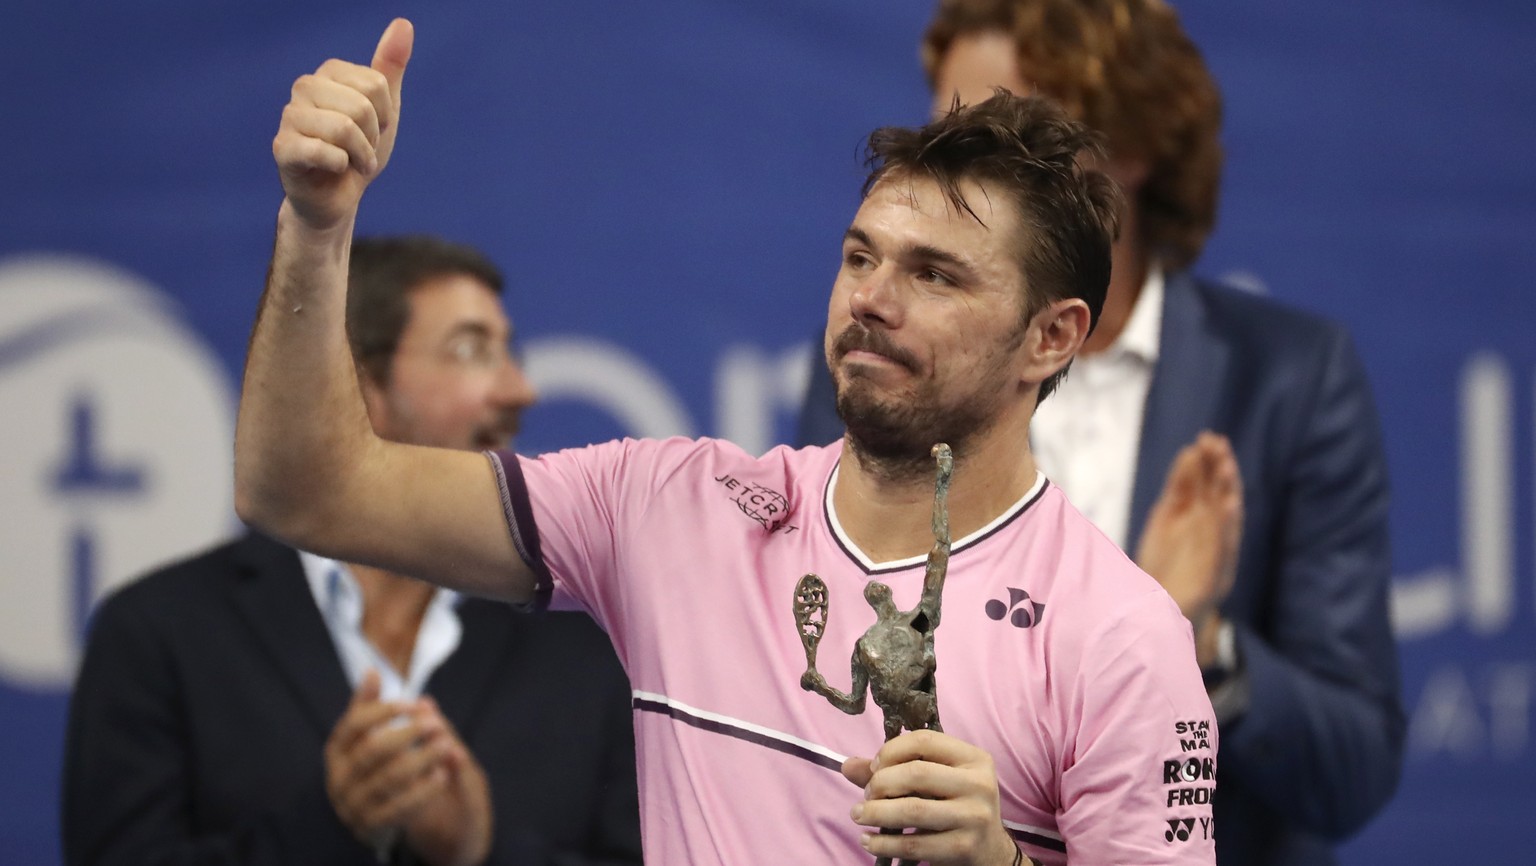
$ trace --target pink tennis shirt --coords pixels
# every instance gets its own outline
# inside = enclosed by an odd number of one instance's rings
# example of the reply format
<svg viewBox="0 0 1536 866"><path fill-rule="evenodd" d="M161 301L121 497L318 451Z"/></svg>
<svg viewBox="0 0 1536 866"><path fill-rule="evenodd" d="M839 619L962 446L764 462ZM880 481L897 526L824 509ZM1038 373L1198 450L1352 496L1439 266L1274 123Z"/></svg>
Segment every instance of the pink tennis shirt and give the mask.
<svg viewBox="0 0 1536 866"><path fill-rule="evenodd" d="M849 811L863 796L837 769L846 755L872 756L883 743L882 714L871 700L861 716L848 716L798 684L806 662L793 614L794 587L808 571L826 581L831 602L817 663L833 687L847 690L853 644L875 619L861 592L871 578L890 585L896 606L909 610L920 598L925 559L872 563L841 531L830 497L842 447L773 450L757 458L722 440L618 441L529 459L501 451L491 456L518 551L540 577L539 602L586 608L608 632L632 681L645 857L655 864L866 864ZM1195 659L1190 627L1168 595L1072 507L1042 475L1027 495L982 529L953 543L936 642L938 707L945 732L988 751L996 764L1003 822L1030 857L1045 864L1214 864L1211 794L1215 783L1216 727Z"/></svg>

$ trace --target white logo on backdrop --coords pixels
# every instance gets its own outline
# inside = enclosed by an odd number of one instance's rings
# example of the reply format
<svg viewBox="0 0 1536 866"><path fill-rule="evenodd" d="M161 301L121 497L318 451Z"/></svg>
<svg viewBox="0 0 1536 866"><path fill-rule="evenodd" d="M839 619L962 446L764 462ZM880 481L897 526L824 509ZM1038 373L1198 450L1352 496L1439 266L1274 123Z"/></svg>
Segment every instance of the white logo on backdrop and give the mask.
<svg viewBox="0 0 1536 866"><path fill-rule="evenodd" d="M5 453L0 470L0 679L25 688L66 688L71 680L90 606L106 592L151 567L225 537L233 529L232 492L233 395L221 362L176 316L162 293L129 273L80 258L34 256L0 261L0 447Z"/></svg>
<svg viewBox="0 0 1536 866"><path fill-rule="evenodd" d="M1519 602L1514 565L1515 542L1514 511L1515 462L1512 377L1505 360L1488 352L1471 358L1463 369L1460 387L1460 567L1440 567L1415 575L1399 576L1394 587L1393 608L1394 621L1399 638L1418 638L1440 633L1460 622L1477 635L1498 634L1508 627Z"/></svg>
<svg viewBox="0 0 1536 866"><path fill-rule="evenodd" d="M1489 758L1510 763L1522 759L1530 747L1533 710L1536 706L1536 664L1527 648L1512 655L1497 648L1510 645L1504 636L1517 627L1516 613L1534 597L1522 593L1516 571L1516 463L1513 375L1504 357L1490 352L1471 357L1462 370L1459 392L1460 452L1460 562L1396 578L1393 589L1393 620L1399 640L1425 640L1462 628L1481 641L1474 658L1441 658L1430 670L1419 696L1410 702L1409 754L1417 758L1445 755L1467 760Z"/></svg>
<svg viewBox="0 0 1536 866"><path fill-rule="evenodd" d="M568 399L585 402L606 412L618 422L628 437L651 438L697 435L698 428L680 398L664 378L638 356L610 343L586 337L548 337L529 340L524 348L526 373L545 400ZM802 343L774 354L751 344L728 345L717 363L714 376L715 436L734 442L750 454L761 454L777 443L774 424L783 413L798 413L808 383L813 351Z"/></svg>

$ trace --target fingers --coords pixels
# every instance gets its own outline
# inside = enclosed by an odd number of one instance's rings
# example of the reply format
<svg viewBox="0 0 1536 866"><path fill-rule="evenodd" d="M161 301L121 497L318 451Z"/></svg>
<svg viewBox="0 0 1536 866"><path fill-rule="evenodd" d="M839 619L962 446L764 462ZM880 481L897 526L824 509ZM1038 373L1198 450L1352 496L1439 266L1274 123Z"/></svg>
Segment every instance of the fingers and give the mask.
<svg viewBox="0 0 1536 866"><path fill-rule="evenodd" d="M1239 465L1229 440L1224 437L1210 434L1214 442L1209 446L1211 453L1213 486L1222 508L1229 515L1241 516L1243 503L1243 487Z"/></svg>
<svg viewBox="0 0 1536 866"><path fill-rule="evenodd" d="M1207 486L1225 494L1241 489L1240 475L1236 458L1229 440L1224 436L1208 431L1203 431L1192 446L1199 451L1201 475Z"/></svg>
<svg viewBox="0 0 1536 866"><path fill-rule="evenodd" d="M967 796L978 792L983 789L975 783L971 775L958 768L927 761L913 761L879 769L865 786L865 797L869 800L899 800L903 798L918 797L945 799ZM914 824L904 824L900 826L919 826Z"/></svg>
<svg viewBox="0 0 1536 866"><path fill-rule="evenodd" d="M1179 511L1198 505L1213 506L1230 513L1240 513L1242 484L1239 467L1229 440L1225 436L1209 431L1202 431L1195 440L1180 450L1169 470L1159 506Z"/></svg>
<svg viewBox="0 0 1536 866"><path fill-rule="evenodd" d="M294 82L289 104L284 108L278 141L298 156L314 150L324 154L324 164L305 167L333 170L336 160L333 150L347 155L347 163L368 177L377 172L380 160L377 150L383 125L393 121L396 112L386 79L375 70L337 60L329 60L314 74L302 76ZM285 148L274 147L281 162ZM285 163L293 166L293 158Z"/></svg>
<svg viewBox="0 0 1536 866"><path fill-rule="evenodd" d="M421 739L410 741L387 753L362 774L366 786L372 791L381 793L399 790L409 786L419 777L442 767L444 756L452 747L452 742L446 738L440 728Z"/></svg>
<svg viewBox="0 0 1536 866"><path fill-rule="evenodd" d="M871 760L866 758L852 757L845 760L841 767L842 774L851 782L862 789L869 784L873 773Z"/></svg>
<svg viewBox="0 0 1536 866"><path fill-rule="evenodd" d="M404 73L412 52L415 31L409 21L396 18L382 34L369 66L332 59L295 82L272 146L288 203L301 221L315 228L336 227L354 215L364 189L386 167L393 150L399 118L400 96Z"/></svg>
<svg viewBox="0 0 1536 866"><path fill-rule="evenodd" d="M993 833L984 835L961 830L937 832L918 832L889 835L863 834L859 842L865 850L876 857L889 858L904 863L1011 863L1017 849L1000 825Z"/></svg>
<svg viewBox="0 0 1536 866"><path fill-rule="evenodd" d="M852 808L851 817L859 824L870 828L913 831L904 834L882 835L870 832L861 836L861 844L873 854L917 861L950 862L979 862L1004 856L1011 843L1001 825L995 767L987 752L949 735L931 731L908 732L886 743L873 760L851 758L843 764L844 775L865 788L865 799Z"/></svg>
<svg viewBox="0 0 1536 866"><path fill-rule="evenodd" d="M931 731L908 732L886 743L872 761L851 757L843 766L844 776L864 788L864 802L855 806L854 820L869 826L894 828L911 827L927 830L943 830L997 813L996 777L992 759L985 751L949 735Z"/></svg>
<svg viewBox="0 0 1536 866"><path fill-rule="evenodd" d="M1203 507L1208 509L1219 522L1224 559L1233 557L1240 539L1243 511L1243 499L1241 473L1235 454L1228 438L1205 430L1190 447L1198 450L1200 462L1199 494Z"/></svg>
<svg viewBox="0 0 1536 866"><path fill-rule="evenodd" d="M377 701L381 693L382 685L382 679L377 669L371 667L365 671L362 679L349 702L349 706L356 706Z"/></svg>
<svg viewBox="0 0 1536 866"><path fill-rule="evenodd" d="M1159 506L1179 510L1187 507L1195 498L1198 487L1202 455L1199 439L1181 449L1169 469Z"/></svg>
<svg viewBox="0 0 1536 866"><path fill-rule="evenodd" d="M454 727L431 696L424 696L418 703L417 716L427 734L439 748L439 760L452 777L457 776L461 771L478 767L464 742Z"/></svg>
<svg viewBox="0 0 1536 866"><path fill-rule="evenodd" d="M991 766L991 758L986 752L953 736L930 730L908 732L886 742L877 753L872 763L872 771L877 773L883 768L891 767L911 761L926 761L956 767L972 765Z"/></svg>
<svg viewBox="0 0 1536 866"><path fill-rule="evenodd" d="M355 696L354 705L337 727L327 748L327 792L339 817L361 837L381 827L392 826L406 819L431 794L442 791L450 776L451 755L462 748L449 728L420 703L405 707L397 704L365 703ZM356 733L353 729L364 718L376 718L375 724ZM393 712L379 719L378 710L387 706ZM366 681L357 694L366 698L368 686ZM409 709L409 715L401 718L400 710ZM468 755L460 755L458 760L464 763Z"/></svg>
<svg viewBox="0 0 1536 866"><path fill-rule="evenodd" d="M399 702L378 700L379 686L377 672L369 671L354 693L347 710L334 728L327 741L326 750L328 756L340 757L355 751L360 739L377 729L386 722L409 711L410 705Z"/></svg>
<svg viewBox="0 0 1536 866"><path fill-rule="evenodd" d="M379 784L370 786L358 799L356 810L358 826L365 828L398 826L409 821L414 813L434 797L442 795L447 788L448 776L446 769L429 756L419 755L402 756L401 766ZM423 753L431 750L422 749L417 751Z"/></svg>

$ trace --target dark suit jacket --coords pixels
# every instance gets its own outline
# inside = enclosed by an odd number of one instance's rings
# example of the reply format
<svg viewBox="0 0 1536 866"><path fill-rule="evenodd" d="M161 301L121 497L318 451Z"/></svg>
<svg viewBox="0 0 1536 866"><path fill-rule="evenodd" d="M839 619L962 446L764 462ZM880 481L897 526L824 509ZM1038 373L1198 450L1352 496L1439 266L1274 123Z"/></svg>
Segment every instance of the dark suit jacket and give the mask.
<svg viewBox="0 0 1536 866"><path fill-rule="evenodd" d="M1387 477L1378 421L1361 363L1342 328L1274 302L1176 274L1167 279L1160 352L1145 410L1128 536L1138 540L1176 453L1206 428L1231 438L1244 483L1245 522L1237 581L1221 612L1234 624L1249 691L1247 710L1221 724L1216 812L1218 861L1236 866L1332 864L1331 843L1356 831L1389 799L1399 779L1405 724L1400 706L1396 652L1388 620L1389 567ZM842 436L826 366L817 364L801 421L801 444L822 444Z"/></svg>
<svg viewBox="0 0 1536 866"><path fill-rule="evenodd" d="M150 575L114 594L96 613L71 705L64 774L63 836L67 864L374 864L374 856L339 822L324 790L323 746L352 693L295 551L253 534ZM531 617L496 602L467 598L460 607L462 642L426 686L488 774L495 822L492 864L639 863L640 855L633 737L627 680L604 634L585 616L565 613Z"/></svg>

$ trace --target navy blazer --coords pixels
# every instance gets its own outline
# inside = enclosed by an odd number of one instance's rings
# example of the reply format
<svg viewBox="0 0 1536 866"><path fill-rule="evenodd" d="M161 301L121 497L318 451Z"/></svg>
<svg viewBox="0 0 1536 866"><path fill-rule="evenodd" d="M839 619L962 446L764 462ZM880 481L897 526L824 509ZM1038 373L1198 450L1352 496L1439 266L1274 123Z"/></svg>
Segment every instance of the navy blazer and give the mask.
<svg viewBox="0 0 1536 866"><path fill-rule="evenodd" d="M1332 843L1352 834L1382 807L1396 788L1403 755L1405 720L1400 704L1397 658L1389 623L1388 477L1377 417L1362 365L1343 328L1273 301L1174 273L1167 278L1159 357L1147 398L1127 538L1138 540L1176 454L1206 428L1229 436L1240 466L1244 488L1245 520L1237 580L1221 611L1233 624L1250 694L1246 711L1221 725L1216 808L1218 863L1260 866L1312 866L1333 863ZM817 364L801 419L800 444L822 444L842 436L829 373Z"/></svg>
<svg viewBox="0 0 1536 866"><path fill-rule="evenodd" d="M71 704L66 746L62 832L67 864L91 864L351 864L376 866L375 856L340 823L324 791L323 745L350 700L351 688L294 551L260 535L250 535L137 580L109 598L96 613ZM530 617L497 602L467 598L461 603L462 643L432 676L427 688L487 774L495 825L491 864L581 864L641 862L629 684L606 637L588 618L575 613Z"/></svg>

